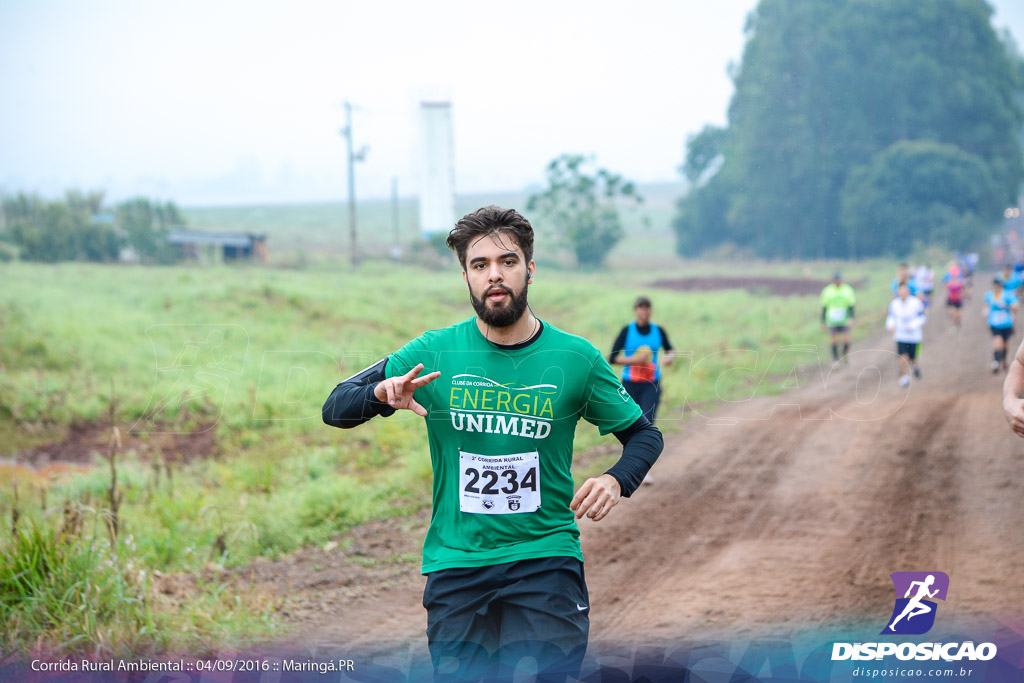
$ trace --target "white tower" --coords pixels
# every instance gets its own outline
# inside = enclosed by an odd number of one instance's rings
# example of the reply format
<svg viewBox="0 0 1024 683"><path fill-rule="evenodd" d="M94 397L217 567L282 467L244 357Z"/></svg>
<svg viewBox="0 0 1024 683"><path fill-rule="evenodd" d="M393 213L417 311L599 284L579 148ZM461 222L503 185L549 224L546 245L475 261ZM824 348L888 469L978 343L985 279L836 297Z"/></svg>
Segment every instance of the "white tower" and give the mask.
<svg viewBox="0 0 1024 683"><path fill-rule="evenodd" d="M420 125L421 145L419 209L421 230L424 236L440 231L448 232L454 227L455 217L454 186L454 157L451 106L451 101L424 100L420 102Z"/></svg>

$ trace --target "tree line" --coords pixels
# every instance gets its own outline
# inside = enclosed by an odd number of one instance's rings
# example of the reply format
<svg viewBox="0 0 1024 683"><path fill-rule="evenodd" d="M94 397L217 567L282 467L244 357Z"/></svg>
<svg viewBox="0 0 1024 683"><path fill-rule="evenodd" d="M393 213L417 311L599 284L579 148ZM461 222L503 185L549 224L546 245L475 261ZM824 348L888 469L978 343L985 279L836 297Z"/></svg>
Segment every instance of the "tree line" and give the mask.
<svg viewBox="0 0 1024 683"><path fill-rule="evenodd" d="M75 261L112 262L126 257L148 263L170 263L177 260L177 251L164 239L169 230L187 225L184 216L173 201L163 203L142 197L127 200L110 207L105 206L103 191L84 192L69 189L63 199L49 200L35 194L20 193L1 199L0 210L3 221L0 239L14 245L21 260L46 262Z"/></svg>
<svg viewBox="0 0 1024 683"><path fill-rule="evenodd" d="M1024 64L1010 34L997 35L991 24L992 8L983 0L831 0L827 2L762 0L748 18L743 58L733 75L735 87L725 128L708 126L689 139L682 171L693 188L679 203L674 225L679 255L692 255L730 241L768 257L848 258L907 253L916 241L964 250L984 240L1007 207L1016 204L1024 177L1022 148Z"/></svg>

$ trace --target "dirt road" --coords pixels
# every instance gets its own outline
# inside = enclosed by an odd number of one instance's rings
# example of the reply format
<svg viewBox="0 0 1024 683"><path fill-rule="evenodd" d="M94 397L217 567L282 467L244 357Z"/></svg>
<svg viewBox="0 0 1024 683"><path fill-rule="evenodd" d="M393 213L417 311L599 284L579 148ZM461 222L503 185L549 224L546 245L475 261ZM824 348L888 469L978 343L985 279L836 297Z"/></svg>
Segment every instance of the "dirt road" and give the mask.
<svg viewBox="0 0 1024 683"><path fill-rule="evenodd" d="M884 332L855 345L850 365L833 372L806 366L790 380L796 386L784 395L715 406L706 417L690 416L666 440L666 449L655 469L656 482L622 503L604 522L581 524L592 603L592 638L650 641L713 636L740 638L866 624L880 631L893 608L890 572L938 570L950 575L950 591L942 610L945 631L995 619L1024 631L1024 441L1012 435L1001 414L1001 376L990 373L990 339L977 294L966 309L963 330L953 335L940 305L926 325L920 379L908 389L898 389L894 345ZM426 619L420 603L423 579L407 568L367 569L364 575L322 580L303 570L321 551L309 551L310 558L295 557L291 570L260 568L251 575L256 585L273 576L274 589L291 593L288 615L297 641L368 642L378 639L421 639ZM423 531L423 519L408 528L366 531L361 542L391 543L416 553ZM823 339L821 358L829 356Z"/></svg>

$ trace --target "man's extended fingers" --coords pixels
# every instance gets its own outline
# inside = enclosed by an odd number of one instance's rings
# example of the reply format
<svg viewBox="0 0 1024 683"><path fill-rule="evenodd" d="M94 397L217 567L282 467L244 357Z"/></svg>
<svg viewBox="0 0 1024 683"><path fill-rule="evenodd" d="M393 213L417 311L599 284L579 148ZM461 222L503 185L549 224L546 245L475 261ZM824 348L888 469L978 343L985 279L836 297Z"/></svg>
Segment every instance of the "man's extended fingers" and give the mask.
<svg viewBox="0 0 1024 683"><path fill-rule="evenodd" d="M409 381L414 379L424 367L423 363L419 363L401 378L406 381Z"/></svg>
<svg viewBox="0 0 1024 683"><path fill-rule="evenodd" d="M441 375L440 371L435 371L429 374L412 380L411 383L415 388L419 388L437 379Z"/></svg>
<svg viewBox="0 0 1024 683"><path fill-rule="evenodd" d="M426 417L428 413L420 404L413 399L410 399L410 403L409 408L418 415L422 417Z"/></svg>

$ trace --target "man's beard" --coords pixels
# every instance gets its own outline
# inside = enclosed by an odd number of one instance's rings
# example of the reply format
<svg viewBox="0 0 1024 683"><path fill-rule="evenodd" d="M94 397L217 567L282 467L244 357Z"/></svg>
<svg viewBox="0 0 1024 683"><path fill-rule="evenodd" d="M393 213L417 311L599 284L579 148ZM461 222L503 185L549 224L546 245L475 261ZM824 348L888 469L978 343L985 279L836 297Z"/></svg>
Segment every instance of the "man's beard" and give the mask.
<svg viewBox="0 0 1024 683"><path fill-rule="evenodd" d="M474 293L470 290L471 301L478 318L491 328L502 328L510 326L518 321L528 307L528 284L525 284L518 295L514 294L511 289L503 285L497 285L489 286L485 292L484 298L477 298ZM487 307L486 295L495 289L499 289L507 294L509 300L504 306L496 308Z"/></svg>

